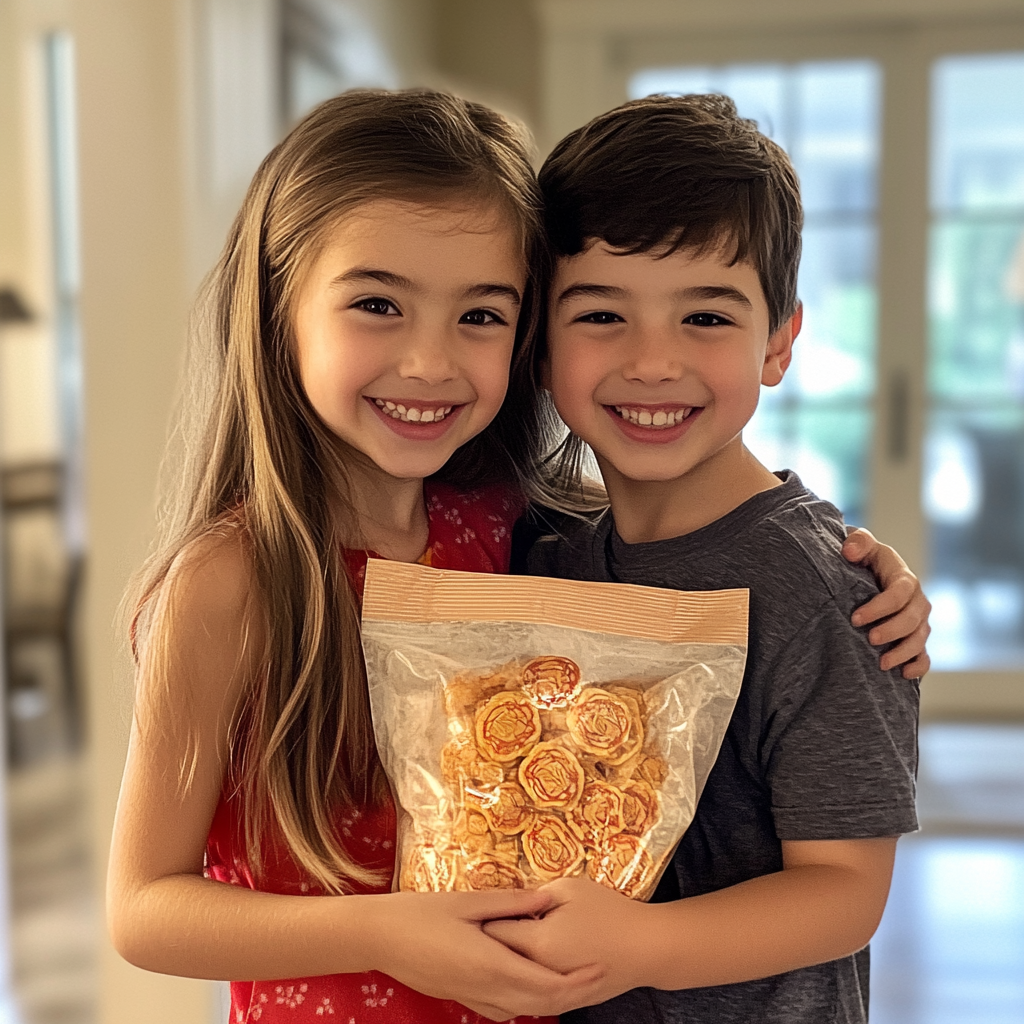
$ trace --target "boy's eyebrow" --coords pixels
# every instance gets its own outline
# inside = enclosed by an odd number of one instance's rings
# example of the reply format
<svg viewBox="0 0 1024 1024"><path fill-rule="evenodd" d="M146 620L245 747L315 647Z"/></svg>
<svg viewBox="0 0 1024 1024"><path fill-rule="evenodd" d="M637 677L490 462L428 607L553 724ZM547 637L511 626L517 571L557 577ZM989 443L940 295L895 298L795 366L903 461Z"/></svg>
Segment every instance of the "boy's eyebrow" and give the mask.
<svg viewBox="0 0 1024 1024"><path fill-rule="evenodd" d="M557 298L557 303L561 303L580 296L602 298L624 298L627 294L626 290L618 287L585 282L571 285L562 291Z"/></svg>
<svg viewBox="0 0 1024 1024"><path fill-rule="evenodd" d="M331 285L363 281L372 281L390 287L415 292L422 290L412 280L402 275L386 270L365 266L356 266L331 280ZM464 298L484 298L498 296L507 297L518 307L522 302L519 291L509 283L487 282L470 286L462 292Z"/></svg>
<svg viewBox="0 0 1024 1024"><path fill-rule="evenodd" d="M730 299L749 309L753 308L751 300L741 291L735 287L724 285L717 286L709 285L707 286L697 286L681 289L678 294L681 298L691 300L699 300Z"/></svg>
<svg viewBox="0 0 1024 1024"><path fill-rule="evenodd" d="M735 287L724 285L708 285L683 288L674 293L681 299L688 300L708 301L718 299L729 299L749 309L753 308L751 301L744 293ZM585 282L571 285L562 291L556 301L561 303L577 297L588 297L621 299L627 297L627 290L618 287Z"/></svg>

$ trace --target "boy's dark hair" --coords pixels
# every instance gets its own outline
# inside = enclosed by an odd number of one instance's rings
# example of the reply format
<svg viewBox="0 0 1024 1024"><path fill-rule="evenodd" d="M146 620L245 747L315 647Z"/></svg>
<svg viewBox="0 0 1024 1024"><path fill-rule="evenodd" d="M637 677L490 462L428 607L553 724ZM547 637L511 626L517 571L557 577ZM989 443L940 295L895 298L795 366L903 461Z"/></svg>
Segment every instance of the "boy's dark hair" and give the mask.
<svg viewBox="0 0 1024 1024"><path fill-rule="evenodd" d="M756 269L767 303L773 333L797 307L796 287L801 247L802 210L797 176L785 151L758 130L755 121L739 118L734 102L726 96L711 94L681 96L654 95L622 105L596 118L561 141L546 160L538 176L545 199L548 236L556 256L576 256L595 238L627 255L663 249L665 256L681 248L704 253L724 247L731 264L747 261Z"/></svg>

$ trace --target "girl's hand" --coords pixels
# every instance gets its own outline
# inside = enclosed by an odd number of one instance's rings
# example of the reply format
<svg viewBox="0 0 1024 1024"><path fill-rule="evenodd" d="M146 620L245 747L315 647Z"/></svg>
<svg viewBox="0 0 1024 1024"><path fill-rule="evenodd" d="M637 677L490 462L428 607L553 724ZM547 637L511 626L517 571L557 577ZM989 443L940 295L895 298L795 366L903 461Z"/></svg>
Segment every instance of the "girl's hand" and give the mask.
<svg viewBox="0 0 1024 1024"><path fill-rule="evenodd" d="M645 966L649 958L644 954L651 940L650 908L587 878L562 878L543 886L538 892L548 895L554 904L541 919L493 920L484 924L483 931L516 952L545 967L563 974L587 969L600 971L587 986L586 1004L574 999L572 1007L603 1001L632 988L650 983L645 976Z"/></svg>
<svg viewBox="0 0 1024 1024"><path fill-rule="evenodd" d="M508 890L489 893L395 893L365 898L375 902L365 921L370 964L414 989L436 998L456 1000L490 1019L503 1021L515 1015L556 1015L571 1008L600 1000L597 985L606 971L579 958L563 971L536 963L485 933L484 923L494 918L516 919L542 913L554 905L554 896L549 892Z"/></svg>
<svg viewBox="0 0 1024 1024"><path fill-rule="evenodd" d="M905 679L921 678L929 669L931 661L924 646L931 630L928 621L931 605L921 589L920 581L894 549L880 542L866 529L856 529L849 534L842 548L843 555L851 562L867 566L875 575L883 591L857 609L852 616L854 626L862 626L875 622L880 623L869 631L868 637L873 646L899 641L896 646L882 655L881 668L886 671L902 664Z"/></svg>

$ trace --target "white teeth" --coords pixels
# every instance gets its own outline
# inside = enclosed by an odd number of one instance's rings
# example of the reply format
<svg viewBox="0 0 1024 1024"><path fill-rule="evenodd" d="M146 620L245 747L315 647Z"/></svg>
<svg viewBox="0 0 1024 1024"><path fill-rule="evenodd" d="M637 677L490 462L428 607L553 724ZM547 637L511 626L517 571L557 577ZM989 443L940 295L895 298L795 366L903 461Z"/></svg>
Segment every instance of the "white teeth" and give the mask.
<svg viewBox="0 0 1024 1024"><path fill-rule="evenodd" d="M692 413L693 407L684 408L673 411L665 410L658 410L653 413L643 407L639 409L622 406L613 406L615 412L624 420L640 426L651 427L670 427L682 422Z"/></svg>
<svg viewBox="0 0 1024 1024"><path fill-rule="evenodd" d="M381 399L373 399L376 406L392 418L408 422L432 423L442 421L452 410L453 406L440 407L427 409L421 409L414 407L407 407L403 405Z"/></svg>

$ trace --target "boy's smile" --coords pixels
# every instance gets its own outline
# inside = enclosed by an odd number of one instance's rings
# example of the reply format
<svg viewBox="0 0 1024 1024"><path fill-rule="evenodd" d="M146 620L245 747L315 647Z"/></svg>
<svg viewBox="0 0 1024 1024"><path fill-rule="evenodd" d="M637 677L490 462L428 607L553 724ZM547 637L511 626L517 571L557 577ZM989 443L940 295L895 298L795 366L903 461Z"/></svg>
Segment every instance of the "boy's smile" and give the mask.
<svg viewBox="0 0 1024 1024"><path fill-rule="evenodd" d="M761 490L778 482L743 450L740 433L756 409L761 385L775 385L782 379L799 325L799 313L771 335L768 308L756 269L746 262L729 265L720 253L696 254L686 251L622 255L598 241L576 256L559 260L552 287L548 329L548 380L557 409L570 428L592 446L614 502L617 490L653 485L662 498L685 498L696 486L703 499L713 490L727 504L736 484L746 493L751 482L736 477L757 477Z"/></svg>

